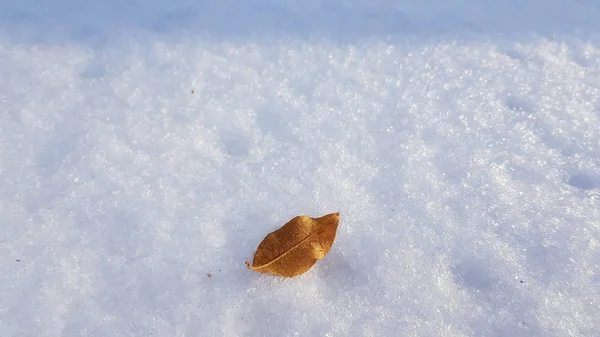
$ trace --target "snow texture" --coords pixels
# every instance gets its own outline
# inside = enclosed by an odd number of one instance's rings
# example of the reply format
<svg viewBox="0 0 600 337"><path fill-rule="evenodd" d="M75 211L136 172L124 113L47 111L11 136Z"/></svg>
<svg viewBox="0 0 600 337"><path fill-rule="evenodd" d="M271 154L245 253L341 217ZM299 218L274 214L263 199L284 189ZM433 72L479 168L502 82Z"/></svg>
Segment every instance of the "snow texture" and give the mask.
<svg viewBox="0 0 600 337"><path fill-rule="evenodd" d="M2 1L0 10L0 336L600 336L600 19L600 4L595 1L368 1L116 1ZM317 216L341 211L339 232L331 253L303 276L287 279L255 273L244 265L265 235L298 214Z"/></svg>

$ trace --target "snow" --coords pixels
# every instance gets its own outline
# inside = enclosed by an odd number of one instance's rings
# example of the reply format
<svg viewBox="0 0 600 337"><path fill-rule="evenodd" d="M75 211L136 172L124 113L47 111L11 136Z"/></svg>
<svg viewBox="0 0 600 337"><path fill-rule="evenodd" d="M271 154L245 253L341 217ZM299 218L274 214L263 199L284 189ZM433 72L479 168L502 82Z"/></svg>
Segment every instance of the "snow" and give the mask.
<svg viewBox="0 0 600 337"><path fill-rule="evenodd" d="M353 1L224 1L217 4L179 0L82 3L61 0L1 3L0 12L0 336L600 336L600 39L600 5L592 1ZM342 219L332 251L304 275L289 279L255 273L244 266L264 236L298 214L319 216L340 210Z"/></svg>

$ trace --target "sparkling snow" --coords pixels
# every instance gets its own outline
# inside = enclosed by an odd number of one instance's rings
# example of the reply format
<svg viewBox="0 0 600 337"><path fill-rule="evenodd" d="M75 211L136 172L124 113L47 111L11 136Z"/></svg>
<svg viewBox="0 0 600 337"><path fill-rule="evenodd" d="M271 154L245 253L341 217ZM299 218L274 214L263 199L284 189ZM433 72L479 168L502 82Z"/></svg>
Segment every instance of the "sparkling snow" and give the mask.
<svg viewBox="0 0 600 337"><path fill-rule="evenodd" d="M0 336L600 336L600 20L600 4L590 1L440 1L224 1L219 4L178 0L83 3L61 0L1 3L0 14ZM290 279L255 273L244 266L264 236L298 214L319 216L340 210L340 227L331 253L304 275Z"/></svg>

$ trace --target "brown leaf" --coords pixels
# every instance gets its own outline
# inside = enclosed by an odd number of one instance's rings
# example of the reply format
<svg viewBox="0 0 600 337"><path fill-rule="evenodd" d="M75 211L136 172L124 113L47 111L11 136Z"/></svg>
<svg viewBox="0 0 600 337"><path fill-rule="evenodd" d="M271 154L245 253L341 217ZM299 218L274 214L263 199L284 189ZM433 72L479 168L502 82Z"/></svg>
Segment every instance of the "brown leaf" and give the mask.
<svg viewBox="0 0 600 337"><path fill-rule="evenodd" d="M267 235L259 245L255 253L252 267L246 260L247 267L258 272L268 272L280 276L291 277L300 275L307 271L319 260L323 258L330 250L335 238L340 216L338 212L314 219L305 215L295 217L283 226Z"/></svg>

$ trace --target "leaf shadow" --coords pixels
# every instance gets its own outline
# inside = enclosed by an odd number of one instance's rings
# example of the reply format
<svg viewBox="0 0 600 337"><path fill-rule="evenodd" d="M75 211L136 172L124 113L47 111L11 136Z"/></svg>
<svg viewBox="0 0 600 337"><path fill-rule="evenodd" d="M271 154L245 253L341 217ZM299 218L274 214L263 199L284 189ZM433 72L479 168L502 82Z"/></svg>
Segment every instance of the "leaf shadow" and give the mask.
<svg viewBox="0 0 600 337"><path fill-rule="evenodd" d="M332 250L327 256L314 267L317 277L326 280L329 284L348 289L355 289L369 284L369 275L365 272L357 268L348 260L346 256L335 250Z"/></svg>

